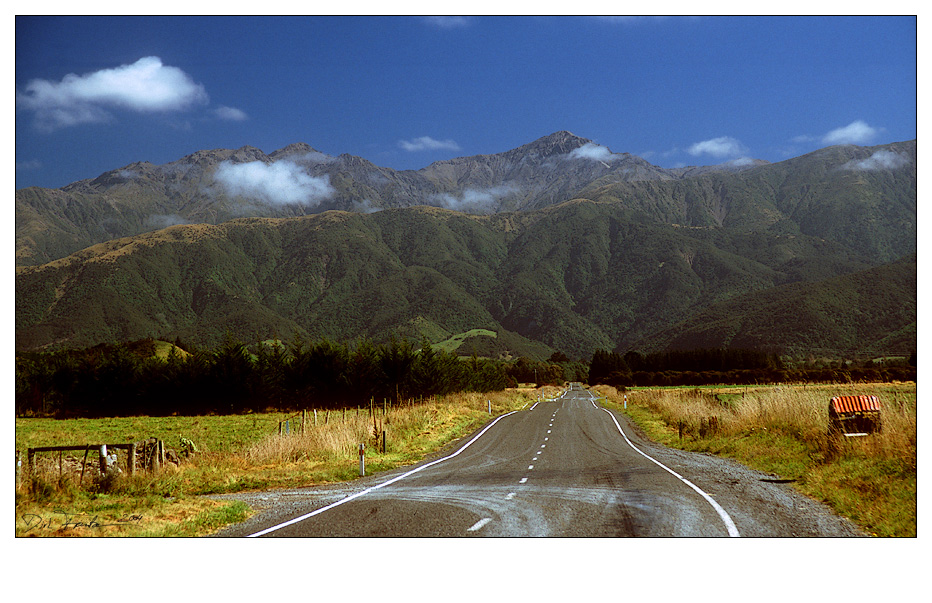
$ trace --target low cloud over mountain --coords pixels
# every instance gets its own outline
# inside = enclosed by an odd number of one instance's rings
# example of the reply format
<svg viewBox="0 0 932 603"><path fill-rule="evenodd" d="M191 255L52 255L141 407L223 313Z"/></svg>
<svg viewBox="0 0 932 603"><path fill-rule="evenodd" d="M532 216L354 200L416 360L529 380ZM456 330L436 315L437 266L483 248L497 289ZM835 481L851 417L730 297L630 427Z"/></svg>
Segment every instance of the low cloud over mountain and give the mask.
<svg viewBox="0 0 932 603"><path fill-rule="evenodd" d="M907 165L912 161L909 157L887 150L880 150L871 155L868 159L854 160L850 161L842 165L842 169L855 170L880 170L887 169L891 170L900 168Z"/></svg>
<svg viewBox="0 0 932 603"><path fill-rule="evenodd" d="M259 161L238 164L227 161L220 164L213 176L229 196L254 199L277 205L290 204L316 205L332 196L335 191L326 176L320 177L309 176L302 167L291 161L283 160L269 164Z"/></svg>

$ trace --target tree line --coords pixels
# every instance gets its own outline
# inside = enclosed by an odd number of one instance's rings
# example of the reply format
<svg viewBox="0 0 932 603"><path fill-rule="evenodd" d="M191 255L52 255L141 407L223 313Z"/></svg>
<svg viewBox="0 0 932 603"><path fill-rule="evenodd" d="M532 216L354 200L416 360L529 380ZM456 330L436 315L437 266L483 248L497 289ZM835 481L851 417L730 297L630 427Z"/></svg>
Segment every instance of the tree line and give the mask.
<svg viewBox="0 0 932 603"><path fill-rule="evenodd" d="M648 386L709 385L724 384L747 385L774 383L830 383L916 381L915 353L905 362L876 365L869 361L858 365L852 362L841 361L828 366L806 365L788 366L777 353L744 349L695 349L669 351L644 354L634 351L623 354L601 350L595 351L589 366L588 383L611 385L617 387Z"/></svg>
<svg viewBox="0 0 932 603"><path fill-rule="evenodd" d="M426 339L418 347L404 339L393 338L381 345L365 339L343 344L325 339L309 342L297 337L290 343L254 343L251 347L229 336L215 349L191 347L177 340L165 358L156 357L156 342L150 339L115 345L103 344L83 350L23 353L16 356L16 416L89 417L186 414L231 414L269 410L334 409L368 405L371 400L401 401L467 391L497 391L523 383L560 385L571 380L618 387L806 382L916 381L915 353L907 362L880 365L839 362L828 366L788 367L777 354L752 350L695 350L652 353L595 351L590 362L573 361L557 351L545 362L523 357L508 361L476 357L464 358L432 347Z"/></svg>
<svg viewBox="0 0 932 603"><path fill-rule="evenodd" d="M366 405L373 399L398 401L466 391L498 391L515 381L504 362L475 357L462 359L451 353L433 349L427 340L420 347L394 338L381 346L365 339L352 343L339 343L324 339L310 343L297 338L290 343L260 343L250 346L229 337L216 349L193 348L178 341L165 358L155 357L155 342L150 340L116 345L101 345L84 350L18 354L16 360L16 415L42 415L64 417L88 417L259 412L269 410L332 409Z"/></svg>

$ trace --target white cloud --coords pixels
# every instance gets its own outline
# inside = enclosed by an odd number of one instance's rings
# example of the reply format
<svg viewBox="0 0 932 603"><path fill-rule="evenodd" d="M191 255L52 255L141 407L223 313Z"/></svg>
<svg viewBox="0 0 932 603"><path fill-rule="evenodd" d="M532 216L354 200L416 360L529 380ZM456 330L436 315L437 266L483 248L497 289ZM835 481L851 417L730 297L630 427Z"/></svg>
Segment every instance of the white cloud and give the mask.
<svg viewBox="0 0 932 603"><path fill-rule="evenodd" d="M361 201L355 199L352 203L352 211L367 214L374 213L382 210L382 208L375 205L373 203L370 199L365 199Z"/></svg>
<svg viewBox="0 0 932 603"><path fill-rule="evenodd" d="M16 171L25 170L36 170L41 168L43 166L39 160L32 159L34 160L16 161L15 166Z"/></svg>
<svg viewBox="0 0 932 603"><path fill-rule="evenodd" d="M460 150L459 144L452 140L438 140L425 136L406 141L402 140L397 143L403 150L411 152L430 150L452 150L456 151Z"/></svg>
<svg viewBox="0 0 932 603"><path fill-rule="evenodd" d="M870 157L862 160L853 160L841 165L842 169L864 171L888 169L896 169L911 163L909 158L894 152L885 150L879 150Z"/></svg>
<svg viewBox="0 0 932 603"><path fill-rule="evenodd" d="M187 219L177 214L157 214L147 217L145 223L148 228L157 229L167 228L171 226L190 223Z"/></svg>
<svg viewBox="0 0 932 603"><path fill-rule="evenodd" d="M856 144L863 144L868 143L878 134L880 130L870 126L862 120L857 120L846 126L831 131L822 138L822 142L827 145Z"/></svg>
<svg viewBox="0 0 932 603"><path fill-rule="evenodd" d="M470 26L471 18L466 16L428 16L423 18L424 22L430 25L444 29L449 29L461 27L465 27Z"/></svg>
<svg viewBox="0 0 932 603"><path fill-rule="evenodd" d="M208 96L202 85L196 83L179 68L163 65L159 57L143 57L133 64L98 71L83 75L68 74L60 82L38 79L30 81L22 92L16 92L17 106L35 112L37 127L49 130L86 123L101 122L110 119L109 108L120 108L138 112L160 112L184 110L194 105L208 103Z"/></svg>
<svg viewBox="0 0 932 603"><path fill-rule="evenodd" d="M745 147L736 139L725 136L699 142L692 145L686 151L693 156L706 155L710 155L717 158L734 157L738 157L744 155L746 151Z"/></svg>
<svg viewBox="0 0 932 603"><path fill-rule="evenodd" d="M221 119L229 121L244 121L248 119L247 114L243 111L236 108L224 106L220 106L213 110L215 116Z"/></svg>
<svg viewBox="0 0 932 603"><path fill-rule="evenodd" d="M630 15L626 16L618 15L603 15L591 17L592 19L606 23L634 24L649 21L661 21L666 20L669 16L659 15L648 16L644 15Z"/></svg>
<svg viewBox="0 0 932 603"><path fill-rule="evenodd" d="M335 191L329 182L329 176L314 177L303 171L301 167L290 161L283 160L269 164L259 161L237 164L225 161L218 166L214 178L226 191L229 195L257 199L274 204L300 204L315 205L330 197Z"/></svg>
<svg viewBox="0 0 932 603"><path fill-rule="evenodd" d="M499 202L506 197L518 191L516 187L507 184L499 186L480 189L468 188L458 196L448 193L431 196L442 207L459 211L477 213L488 213L496 210Z"/></svg>
<svg viewBox="0 0 932 603"><path fill-rule="evenodd" d="M575 159L586 159L595 161L608 162L613 161L617 157L606 147L591 142L575 149L568 154L569 157Z"/></svg>

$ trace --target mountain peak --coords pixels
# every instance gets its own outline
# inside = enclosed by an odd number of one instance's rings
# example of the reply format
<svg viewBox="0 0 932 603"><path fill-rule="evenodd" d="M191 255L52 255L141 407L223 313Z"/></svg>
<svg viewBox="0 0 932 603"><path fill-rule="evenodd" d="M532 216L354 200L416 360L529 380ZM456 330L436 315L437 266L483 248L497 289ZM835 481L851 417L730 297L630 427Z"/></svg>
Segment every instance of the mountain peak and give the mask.
<svg viewBox="0 0 932 603"><path fill-rule="evenodd" d="M302 142L292 143L269 154L269 157L273 160L294 155L305 155L311 153L320 153L318 151L306 143Z"/></svg>
<svg viewBox="0 0 932 603"><path fill-rule="evenodd" d="M247 145L234 150L228 149L223 149L201 150L195 152L167 165L172 165L181 164L185 165L194 164L203 164L210 165L218 163L222 161L231 160L238 163L243 162L259 160L267 160L268 158L260 149Z"/></svg>
<svg viewBox="0 0 932 603"><path fill-rule="evenodd" d="M571 152L576 149L592 142L592 141L575 135L568 131L563 130L551 134L538 139L532 142L517 148L513 152L517 154L526 155L535 155L541 157L550 157L556 155L563 155Z"/></svg>

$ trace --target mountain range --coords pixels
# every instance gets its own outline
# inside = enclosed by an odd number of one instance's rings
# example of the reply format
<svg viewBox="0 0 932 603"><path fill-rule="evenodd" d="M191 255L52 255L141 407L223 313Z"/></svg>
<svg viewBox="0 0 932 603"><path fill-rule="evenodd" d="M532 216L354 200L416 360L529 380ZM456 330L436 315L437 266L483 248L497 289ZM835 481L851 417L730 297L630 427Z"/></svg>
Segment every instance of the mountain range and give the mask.
<svg viewBox="0 0 932 603"><path fill-rule="evenodd" d="M294 217L331 209L366 212L390 208L430 205L480 214L538 208L577 197L577 192L590 185L626 182L677 180L715 169L724 172L743 169L760 162L715 168L666 170L628 153L615 153L568 132L558 132L505 153L458 158L434 163L420 170L399 171L378 166L362 158L346 154L334 157L320 152L303 143L292 144L267 155L254 147L200 151L165 165L136 162L55 190L33 187L16 191L17 241L17 265L37 265L112 238L137 234L180 223L218 223L238 217Z"/></svg>
<svg viewBox="0 0 932 603"><path fill-rule="evenodd" d="M391 334L440 341L475 328L498 334L472 347L490 355L520 354L543 357L556 350L584 358L597 349L754 346L791 353L864 354L908 353L916 347L916 140L873 147L835 146L781 162L745 161L716 166L664 169L628 153L617 153L564 131L508 151L438 162L416 171L394 171L350 155L328 156L300 143L267 154L255 148L200 151L165 166L139 162L57 189L28 188L16 191L16 349L82 346L147 337L177 338L211 346L229 332L247 341L275 337L386 338Z"/></svg>

